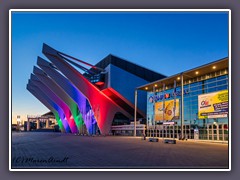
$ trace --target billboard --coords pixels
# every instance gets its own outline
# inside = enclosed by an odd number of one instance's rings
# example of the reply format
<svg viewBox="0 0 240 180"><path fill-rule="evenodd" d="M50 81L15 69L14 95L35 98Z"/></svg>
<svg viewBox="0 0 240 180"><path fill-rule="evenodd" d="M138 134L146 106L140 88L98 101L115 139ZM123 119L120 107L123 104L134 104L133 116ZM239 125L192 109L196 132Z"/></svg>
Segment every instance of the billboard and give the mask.
<svg viewBox="0 0 240 180"><path fill-rule="evenodd" d="M222 90L224 91L213 92L215 93L203 94L198 96L198 117L199 119L210 118L218 118L227 117L228 113L228 90Z"/></svg>
<svg viewBox="0 0 240 180"><path fill-rule="evenodd" d="M175 120L179 119L180 114L179 109L179 99L176 99L175 104L174 102L174 98L173 100L169 100L155 103L155 121L160 121L165 120L169 121L171 120Z"/></svg>

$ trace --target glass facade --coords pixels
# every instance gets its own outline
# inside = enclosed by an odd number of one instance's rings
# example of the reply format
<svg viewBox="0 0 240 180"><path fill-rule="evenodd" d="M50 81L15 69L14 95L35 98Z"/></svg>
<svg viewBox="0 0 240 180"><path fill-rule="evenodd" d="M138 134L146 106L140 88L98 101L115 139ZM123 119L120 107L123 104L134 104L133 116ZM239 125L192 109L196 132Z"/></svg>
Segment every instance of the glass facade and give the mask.
<svg viewBox="0 0 240 180"><path fill-rule="evenodd" d="M224 141L228 140L228 117L216 118L211 118L199 119L198 112L198 99L199 95L222 91L223 90L228 90L228 73L226 68L222 70L200 76L192 79L184 80L184 123L183 130L185 139L192 139L215 140L220 140ZM162 91L163 87L156 87L154 91L149 91L147 95L147 136L165 137L176 138L180 138L181 134L181 81L176 79L176 88L174 88L174 83L171 84L165 87L165 91ZM171 109L174 110L174 116L170 116L171 120L166 119L170 117L166 113L167 108L171 105L175 107ZM157 115L156 111L157 112L161 111L163 109L165 113ZM169 122L174 123L169 126ZM177 100L180 103L176 104ZM171 110L170 115L173 113Z"/></svg>

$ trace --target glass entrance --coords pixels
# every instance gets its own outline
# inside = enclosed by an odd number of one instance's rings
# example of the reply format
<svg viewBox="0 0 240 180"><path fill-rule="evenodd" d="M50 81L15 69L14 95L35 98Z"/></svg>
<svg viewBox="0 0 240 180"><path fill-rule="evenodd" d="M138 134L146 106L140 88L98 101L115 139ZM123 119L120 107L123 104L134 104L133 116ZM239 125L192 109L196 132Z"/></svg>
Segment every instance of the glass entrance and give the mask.
<svg viewBox="0 0 240 180"><path fill-rule="evenodd" d="M228 124L218 123L214 123L210 124L207 124L207 134L208 140L226 141L228 141Z"/></svg>

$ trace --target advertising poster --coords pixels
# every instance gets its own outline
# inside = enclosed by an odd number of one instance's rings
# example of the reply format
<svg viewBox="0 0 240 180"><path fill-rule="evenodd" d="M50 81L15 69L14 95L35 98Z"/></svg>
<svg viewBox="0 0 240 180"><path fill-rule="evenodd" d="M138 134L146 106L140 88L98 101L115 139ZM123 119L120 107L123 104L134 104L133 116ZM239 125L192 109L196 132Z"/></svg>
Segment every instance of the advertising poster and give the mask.
<svg viewBox="0 0 240 180"><path fill-rule="evenodd" d="M169 121L171 120L175 120L179 119L179 99L176 99L176 104L175 102L176 106L175 104L176 107L174 107L174 100L169 100L165 101L165 110L163 107L163 102L159 102L155 103L155 121L160 121L165 120Z"/></svg>
<svg viewBox="0 0 240 180"><path fill-rule="evenodd" d="M198 97L198 117L199 119L212 118L218 118L227 117L228 113L228 90L222 90L224 91L220 91L212 93L200 95Z"/></svg>

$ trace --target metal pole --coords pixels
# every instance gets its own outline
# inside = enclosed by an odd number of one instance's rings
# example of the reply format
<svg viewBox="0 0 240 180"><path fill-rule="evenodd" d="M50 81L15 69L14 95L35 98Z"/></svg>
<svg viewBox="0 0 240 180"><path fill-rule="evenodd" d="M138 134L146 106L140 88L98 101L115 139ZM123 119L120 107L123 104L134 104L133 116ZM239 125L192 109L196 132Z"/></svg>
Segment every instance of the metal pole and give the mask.
<svg viewBox="0 0 240 180"><path fill-rule="evenodd" d="M153 94L154 94L153 98L154 96L153 101L153 121L154 125L153 129L154 127L153 132L153 139L155 136L156 131L155 133L156 129L156 125L155 112L155 86L153 86Z"/></svg>
<svg viewBox="0 0 240 180"><path fill-rule="evenodd" d="M163 92L162 90L163 96L163 104L162 113L163 111L162 115L163 119L162 119L164 123L165 119L165 115L164 117L165 109L165 84L163 84ZM165 125L163 125L164 129L163 127L163 132L167 138L167 130ZM164 134L163 137L161 138L164 138Z"/></svg>
<svg viewBox="0 0 240 180"><path fill-rule="evenodd" d="M134 115L134 137L136 137L136 128L137 114L137 95L138 97L137 88L135 91L135 102Z"/></svg>
<svg viewBox="0 0 240 180"><path fill-rule="evenodd" d="M173 139L175 139L175 124L173 124Z"/></svg>
<svg viewBox="0 0 240 180"><path fill-rule="evenodd" d="M225 135L224 128L224 124L222 124L222 140L225 141Z"/></svg>
<svg viewBox="0 0 240 180"><path fill-rule="evenodd" d="M183 134L184 134L183 130L184 124L184 94L183 79L183 72L181 75L181 136L183 139Z"/></svg>
<svg viewBox="0 0 240 180"><path fill-rule="evenodd" d="M163 96L163 122L165 119L164 113L165 111L165 84L163 84L163 92L162 90Z"/></svg>

